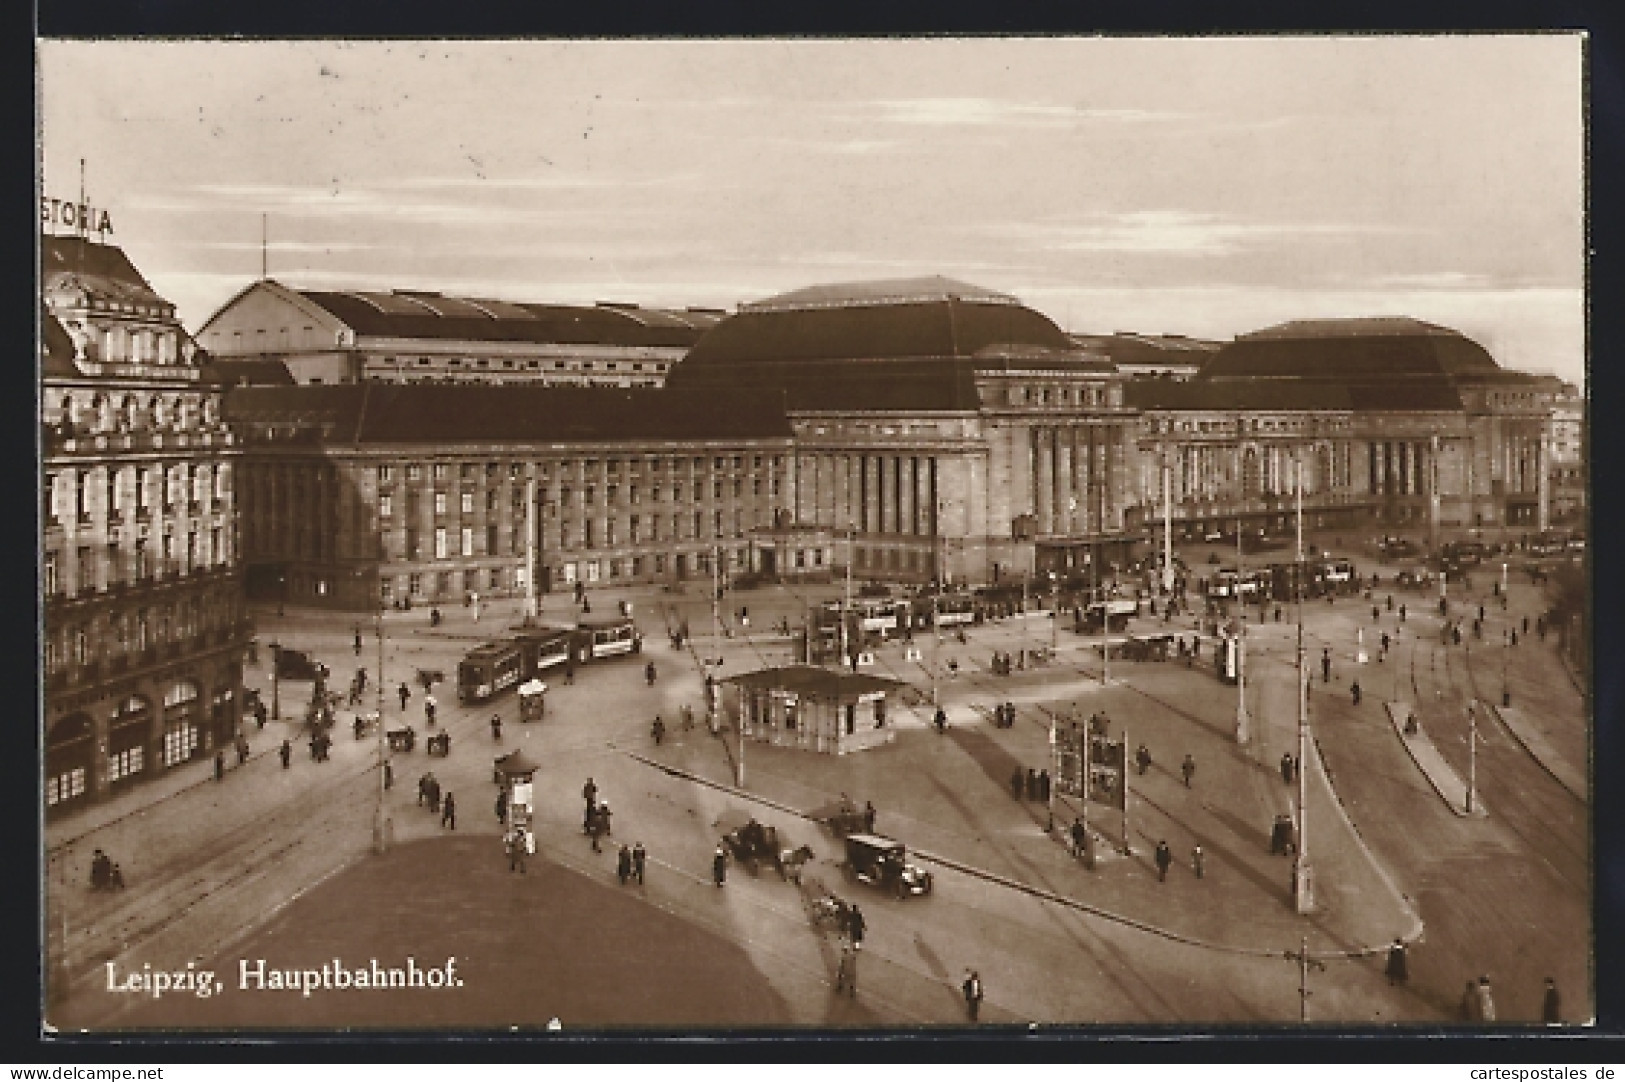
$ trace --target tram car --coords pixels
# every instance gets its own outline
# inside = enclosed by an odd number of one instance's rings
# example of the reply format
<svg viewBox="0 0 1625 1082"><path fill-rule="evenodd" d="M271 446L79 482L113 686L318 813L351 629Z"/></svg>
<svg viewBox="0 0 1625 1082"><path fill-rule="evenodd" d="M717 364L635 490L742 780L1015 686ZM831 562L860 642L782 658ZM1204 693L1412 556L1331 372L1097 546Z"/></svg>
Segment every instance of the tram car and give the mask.
<svg viewBox="0 0 1625 1082"><path fill-rule="evenodd" d="M600 659L640 653L642 648L642 637L631 618L620 617L582 623L575 631L571 646L575 660L578 664Z"/></svg>

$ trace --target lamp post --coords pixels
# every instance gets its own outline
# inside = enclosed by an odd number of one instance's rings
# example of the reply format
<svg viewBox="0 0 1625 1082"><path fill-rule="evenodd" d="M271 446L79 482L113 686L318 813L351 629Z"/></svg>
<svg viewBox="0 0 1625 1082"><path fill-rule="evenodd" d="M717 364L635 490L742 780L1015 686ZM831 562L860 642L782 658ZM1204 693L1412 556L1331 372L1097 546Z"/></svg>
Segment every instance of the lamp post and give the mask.
<svg viewBox="0 0 1625 1082"><path fill-rule="evenodd" d="M1297 544L1294 580L1294 590L1297 612L1297 645L1296 649L1298 717L1298 752L1297 767L1298 835L1293 867L1293 893L1297 912L1303 915L1314 909L1313 878L1307 842L1307 775L1304 768L1309 752L1307 685L1303 622L1303 583L1304 557L1302 545L1302 494L1301 461L1295 457L1294 462L1297 527Z"/></svg>
<svg viewBox="0 0 1625 1082"><path fill-rule="evenodd" d="M375 812L373 827L373 849L378 855L386 852L393 840L393 824L386 804L387 780L386 775L389 765L384 716L385 700L385 661L384 612L381 569L376 564L372 570L374 630L378 648L378 668L375 686L377 745L377 782ZM383 541L381 534L378 539L379 561L383 559Z"/></svg>
<svg viewBox="0 0 1625 1082"><path fill-rule="evenodd" d="M280 644L274 640L267 644L271 653L272 713L273 720L281 721L279 690L279 674Z"/></svg>
<svg viewBox="0 0 1625 1082"><path fill-rule="evenodd" d="M1476 703L1470 700L1467 705L1467 716L1469 728L1469 745L1468 784L1466 796L1466 810L1469 815L1473 813L1476 801Z"/></svg>

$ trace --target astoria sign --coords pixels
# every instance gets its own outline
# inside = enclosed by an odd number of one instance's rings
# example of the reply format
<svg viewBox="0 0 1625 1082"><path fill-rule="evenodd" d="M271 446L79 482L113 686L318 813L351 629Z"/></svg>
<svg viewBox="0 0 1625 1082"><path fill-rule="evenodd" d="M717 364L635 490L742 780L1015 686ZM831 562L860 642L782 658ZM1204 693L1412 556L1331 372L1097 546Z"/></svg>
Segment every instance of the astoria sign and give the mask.
<svg viewBox="0 0 1625 1082"><path fill-rule="evenodd" d="M108 212L81 202L76 202L47 197L41 195L41 222L51 228L65 227L79 233L95 232L102 235L114 232Z"/></svg>

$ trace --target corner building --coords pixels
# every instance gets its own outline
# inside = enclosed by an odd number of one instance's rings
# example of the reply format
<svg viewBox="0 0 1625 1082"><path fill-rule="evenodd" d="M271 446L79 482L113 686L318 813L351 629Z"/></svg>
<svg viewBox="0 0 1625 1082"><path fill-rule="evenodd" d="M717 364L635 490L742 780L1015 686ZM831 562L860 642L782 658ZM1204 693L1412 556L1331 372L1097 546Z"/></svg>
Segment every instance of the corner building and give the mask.
<svg viewBox="0 0 1625 1082"><path fill-rule="evenodd" d="M206 359L176 319L173 306L153 290L121 249L76 236L42 237L41 416L44 800L49 815L107 795L228 743L241 723L241 659L252 630L246 621L237 553L234 470L238 446L221 413L221 388L209 377Z"/></svg>

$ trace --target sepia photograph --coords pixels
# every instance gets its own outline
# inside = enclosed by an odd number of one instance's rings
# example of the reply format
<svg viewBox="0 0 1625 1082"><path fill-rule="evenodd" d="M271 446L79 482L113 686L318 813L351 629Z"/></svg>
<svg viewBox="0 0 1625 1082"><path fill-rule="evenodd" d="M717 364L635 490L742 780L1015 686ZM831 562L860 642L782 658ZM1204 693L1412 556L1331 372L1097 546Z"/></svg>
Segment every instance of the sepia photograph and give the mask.
<svg viewBox="0 0 1625 1082"><path fill-rule="evenodd" d="M40 1005L46 1034L567 1034L1181 1032L1585 1033L1595 1022L1586 195L1586 34L454 40L37 39Z"/></svg>

